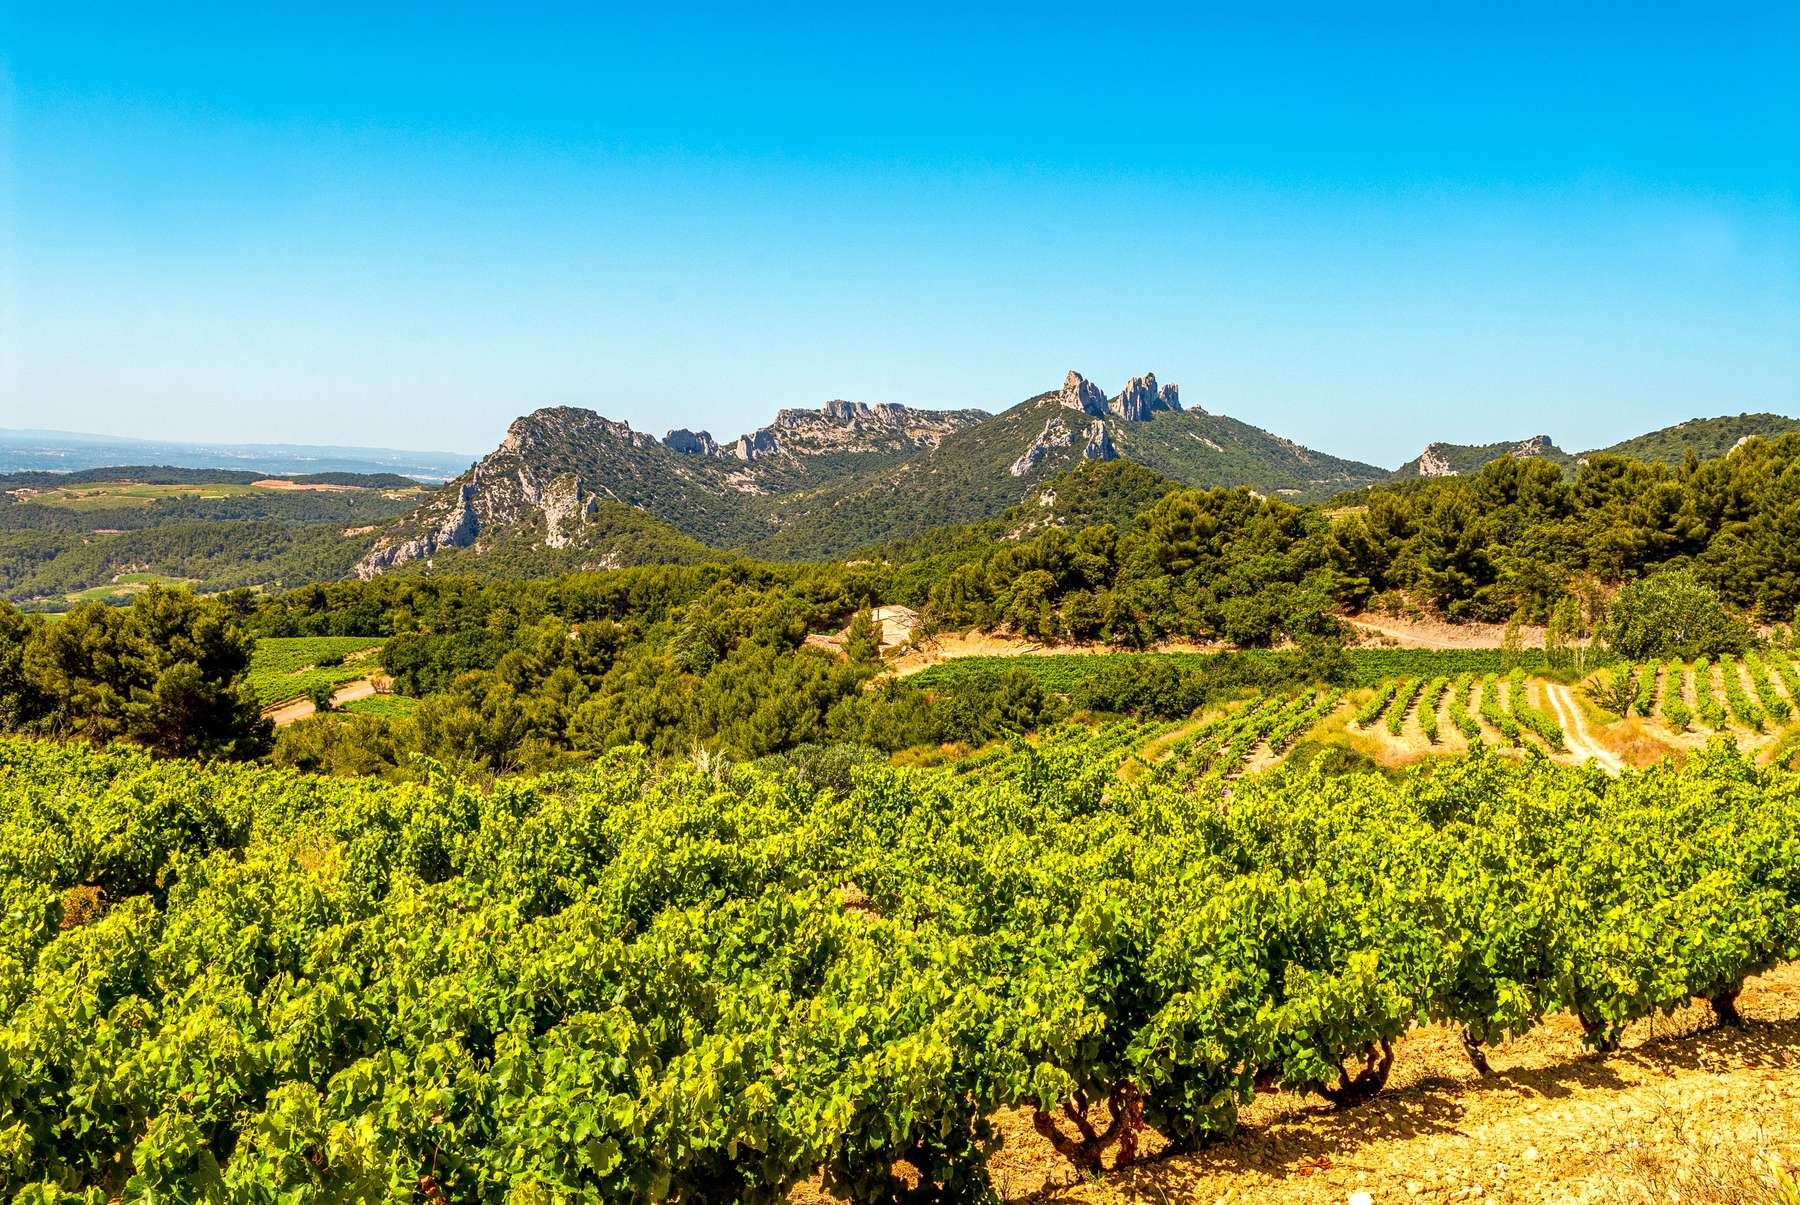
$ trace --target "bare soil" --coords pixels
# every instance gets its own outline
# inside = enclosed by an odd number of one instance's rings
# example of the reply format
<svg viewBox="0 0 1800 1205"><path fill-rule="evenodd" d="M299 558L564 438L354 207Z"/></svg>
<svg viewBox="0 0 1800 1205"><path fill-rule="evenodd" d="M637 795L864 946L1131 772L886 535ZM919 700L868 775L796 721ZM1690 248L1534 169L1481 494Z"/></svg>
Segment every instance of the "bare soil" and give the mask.
<svg viewBox="0 0 1800 1205"><path fill-rule="evenodd" d="M1057 644L977 631L936 636L896 656L890 663L895 677L905 677L942 662L969 657L987 657L1116 654L1123 651L1116 646L1096 643ZM1230 646L1222 643L1202 643L1186 641L1161 643L1146 651L1185 653L1214 653L1228 650Z"/></svg>
<svg viewBox="0 0 1800 1205"><path fill-rule="evenodd" d="M263 478L250 483L255 487L274 490L313 491L318 492L349 492L363 488L352 485L310 482L299 482L283 478Z"/></svg>
<svg viewBox="0 0 1800 1205"><path fill-rule="evenodd" d="M1579 762L1594 760L1613 774L1624 768L1624 760L1597 740L1589 726L1583 710L1572 698L1568 687L1557 683L1541 682L1538 687L1541 702L1563 728L1565 744L1569 755Z"/></svg>
<svg viewBox="0 0 1800 1205"><path fill-rule="evenodd" d="M1503 643L1506 625L1485 623L1453 623L1437 619L1414 619L1396 616L1366 614L1345 620L1356 634L1358 643L1368 646L1432 649L1466 649L1499 648ZM1525 647L1542 647L1545 632L1544 628L1527 626L1519 630Z"/></svg>

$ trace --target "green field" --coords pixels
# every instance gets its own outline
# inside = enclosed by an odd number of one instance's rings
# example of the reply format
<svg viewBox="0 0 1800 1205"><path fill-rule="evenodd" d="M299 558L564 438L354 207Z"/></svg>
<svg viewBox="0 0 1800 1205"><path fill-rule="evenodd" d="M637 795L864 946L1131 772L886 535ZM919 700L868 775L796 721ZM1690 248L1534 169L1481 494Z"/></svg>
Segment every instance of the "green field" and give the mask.
<svg viewBox="0 0 1800 1205"><path fill-rule="evenodd" d="M212 483L202 485L190 484L151 484L135 482L107 482L56 488L32 493L29 501L42 505L78 511L101 510L123 507L148 506L161 499L184 498L211 500L266 492L266 488L247 484Z"/></svg>
<svg viewBox="0 0 1800 1205"><path fill-rule="evenodd" d="M413 714L420 704L420 700L406 696L390 694L378 694L365 698L351 701L343 705L340 710L349 714L369 715L389 719L403 719Z"/></svg>
<svg viewBox="0 0 1800 1205"><path fill-rule="evenodd" d="M299 637L265 638L258 640L248 679L260 702L266 706L307 695L318 684L338 685L363 677L380 668L379 659L370 650L378 650L383 641L378 637L345 636L341 637ZM344 657L343 665L319 666L319 660Z"/></svg>
<svg viewBox="0 0 1800 1205"><path fill-rule="evenodd" d="M178 578L149 573L140 572L120 574L107 584L72 593L66 596L71 603L77 604L89 602L121 603L140 593L150 585L157 584L176 586L191 584L191 579Z"/></svg>

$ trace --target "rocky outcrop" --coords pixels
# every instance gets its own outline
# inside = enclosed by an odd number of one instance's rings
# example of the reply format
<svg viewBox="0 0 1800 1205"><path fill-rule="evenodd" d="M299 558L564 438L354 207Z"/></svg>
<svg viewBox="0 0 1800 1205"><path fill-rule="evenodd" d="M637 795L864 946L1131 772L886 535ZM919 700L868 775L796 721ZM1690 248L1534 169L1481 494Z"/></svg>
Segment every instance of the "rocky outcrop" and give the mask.
<svg viewBox="0 0 1800 1205"><path fill-rule="evenodd" d="M366 581L394 567L416 560L428 558L443 549L468 547L474 543L481 527L473 505L475 486L472 481L459 485L435 526L418 536L389 544L378 543L354 568L358 577Z"/></svg>
<svg viewBox="0 0 1800 1205"><path fill-rule="evenodd" d="M816 409L790 408L780 410L772 423L721 446L707 431L671 430L662 442L672 450L683 454L730 459L748 463L776 455L797 458L851 452L902 452L934 447L944 436L990 417L981 410L936 411L915 409L896 403L873 404L835 399Z"/></svg>
<svg viewBox="0 0 1800 1205"><path fill-rule="evenodd" d="M1108 408L1112 415L1129 422L1148 421L1156 411L1179 411L1178 389L1175 385L1159 386L1154 374L1146 374L1129 380L1118 397L1112 400Z"/></svg>
<svg viewBox="0 0 1800 1205"><path fill-rule="evenodd" d="M1103 390L1072 369L1067 375L1059 401L1063 407L1083 412L1103 419L1109 412L1106 398Z"/></svg>
<svg viewBox="0 0 1800 1205"><path fill-rule="evenodd" d="M1009 467L1010 476L1022 477L1031 471L1056 449L1065 449L1073 446L1073 434L1065 421L1060 417L1051 417L1045 424L1039 435Z"/></svg>
<svg viewBox="0 0 1800 1205"><path fill-rule="evenodd" d="M1105 420L1093 425L1089 432L1089 437L1082 454L1085 460L1094 461L1111 461L1118 458L1118 454L1113 444Z"/></svg>
<svg viewBox="0 0 1800 1205"><path fill-rule="evenodd" d="M768 427L742 436L729 447L730 454L740 460L747 462L753 461L761 457L773 454L780 450L774 433Z"/></svg>
<svg viewBox="0 0 1800 1205"><path fill-rule="evenodd" d="M1496 459L1550 459L1558 463L1567 463L1570 459L1558 449L1547 435L1541 435L1516 443L1501 443L1489 445L1455 445L1436 441L1426 447L1417 459L1397 472L1402 477L1413 475L1424 478L1441 478L1471 472Z"/></svg>
<svg viewBox="0 0 1800 1205"><path fill-rule="evenodd" d="M1457 475L1457 470L1450 465L1444 454L1444 445L1437 442L1428 446L1421 454L1417 461L1418 474L1422 477L1440 477Z"/></svg>
<svg viewBox="0 0 1800 1205"><path fill-rule="evenodd" d="M687 455L718 456L722 450L708 431L695 432L685 429L675 429L666 433L662 443L672 450Z"/></svg>
<svg viewBox="0 0 1800 1205"><path fill-rule="evenodd" d="M553 548L565 548L579 544L581 523L595 508L595 499L584 496L578 479L571 474L561 474L536 496L535 502L544 519L545 528L544 543Z"/></svg>

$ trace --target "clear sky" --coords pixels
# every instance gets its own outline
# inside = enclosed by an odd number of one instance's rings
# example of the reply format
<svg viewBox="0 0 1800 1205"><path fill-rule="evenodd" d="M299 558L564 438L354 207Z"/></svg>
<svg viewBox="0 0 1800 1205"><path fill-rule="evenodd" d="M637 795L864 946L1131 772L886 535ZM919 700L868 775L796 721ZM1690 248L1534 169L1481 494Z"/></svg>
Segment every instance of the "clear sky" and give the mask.
<svg viewBox="0 0 1800 1205"><path fill-rule="evenodd" d="M258 5L0 4L1 424L177 438L360 443L484 452L516 414L551 403L589 406L655 433L685 424L727 436L832 397L999 410L1079 369L1109 388L1146 369L1182 384L1183 398L1337 453L1393 466L1431 439L1483 442L1547 432L1572 451L1701 413L1800 409L1800 26L1795 4L1137 5L849 5L294 6L272 19Z"/></svg>

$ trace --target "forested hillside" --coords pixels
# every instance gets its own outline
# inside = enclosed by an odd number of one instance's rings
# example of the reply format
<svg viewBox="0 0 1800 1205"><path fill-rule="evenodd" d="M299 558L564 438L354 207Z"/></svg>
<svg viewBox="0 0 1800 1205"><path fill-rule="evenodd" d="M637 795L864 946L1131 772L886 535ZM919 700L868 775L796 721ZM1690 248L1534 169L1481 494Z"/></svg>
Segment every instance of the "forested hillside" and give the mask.
<svg viewBox="0 0 1800 1205"><path fill-rule="evenodd" d="M1342 619L1372 605L1427 607L1447 618L1558 623L1565 639L1603 630L1622 585L1647 583L1638 628L1672 637L1671 605L1710 634L1681 655L1741 653L1753 635L1749 621L1788 624L1800 602L1790 518L1800 504L1799 434L1747 444L1726 458L1672 468L1595 455L1570 482L1549 462L1503 458L1475 473L1370 493L1363 508L1323 510L1234 490L1183 490L1127 462L1088 465L996 523L957 528L843 564L796 564L713 557L694 546L690 565L652 565L526 581L411 572L264 595L230 594L220 600L253 634L379 637L394 690L422 701L411 713L297 727L284 735L277 755L311 767L405 772L418 752L486 775L569 764L623 743L641 743L666 756L704 746L754 758L812 743L851 743L887 752L948 742L978 743L1057 714L1060 703L1027 677L994 691L867 689L885 671L872 630L854 628L870 607L895 603L919 612L918 637L974 628L1050 643L1079 641L1132 650L1176 639L1248 647L1295 644L1297 664L1255 680L1262 687L1334 680L1330 650L1344 635ZM649 528L647 549L663 560L679 552L679 536ZM555 568L527 541L516 569ZM836 648L809 645L808 635L850 631ZM185 538L181 525L144 532L144 537ZM478 561L483 570L506 570L504 559ZM1186 694L1188 709L1210 696Z"/></svg>
<svg viewBox="0 0 1800 1205"><path fill-rule="evenodd" d="M1745 440L1755 437L1772 438L1800 429L1800 419L1764 413L1691 420L1616 443L1602 450L1607 453L1651 462L1678 465L1691 453L1702 460L1724 456Z"/></svg>
<svg viewBox="0 0 1800 1205"><path fill-rule="evenodd" d="M521 577L747 556L787 560L869 556L911 560L1006 537L1109 523L1124 531L1157 487L1239 487L1301 505L1325 499L1338 511L1442 477L1472 475L1497 458L1556 464L1572 481L1580 465L1545 439L1472 448L1438 444L1394 475L1307 449L1228 417L1181 406L1175 387L1136 377L1114 398L1073 372L1063 390L1028 400L998 416L833 402L818 410L783 410L774 423L722 446L706 433L677 430L661 441L588 412L564 408L522 418L506 444L450 487L429 495L397 475L324 473L271 481L246 472L123 466L68 474L24 473L0 481L0 596L52 610L92 597L119 601L150 579L186 583L203 590L285 587L308 581L396 572ZM1791 428L1794 420L1748 415L1686 423L1621 444L1668 468L1723 458L1752 438ZM1129 464L1138 477L1084 478L1086 469ZM1504 600L1453 617L1494 616ZM1585 570L1584 562L1557 553L1565 568Z"/></svg>

